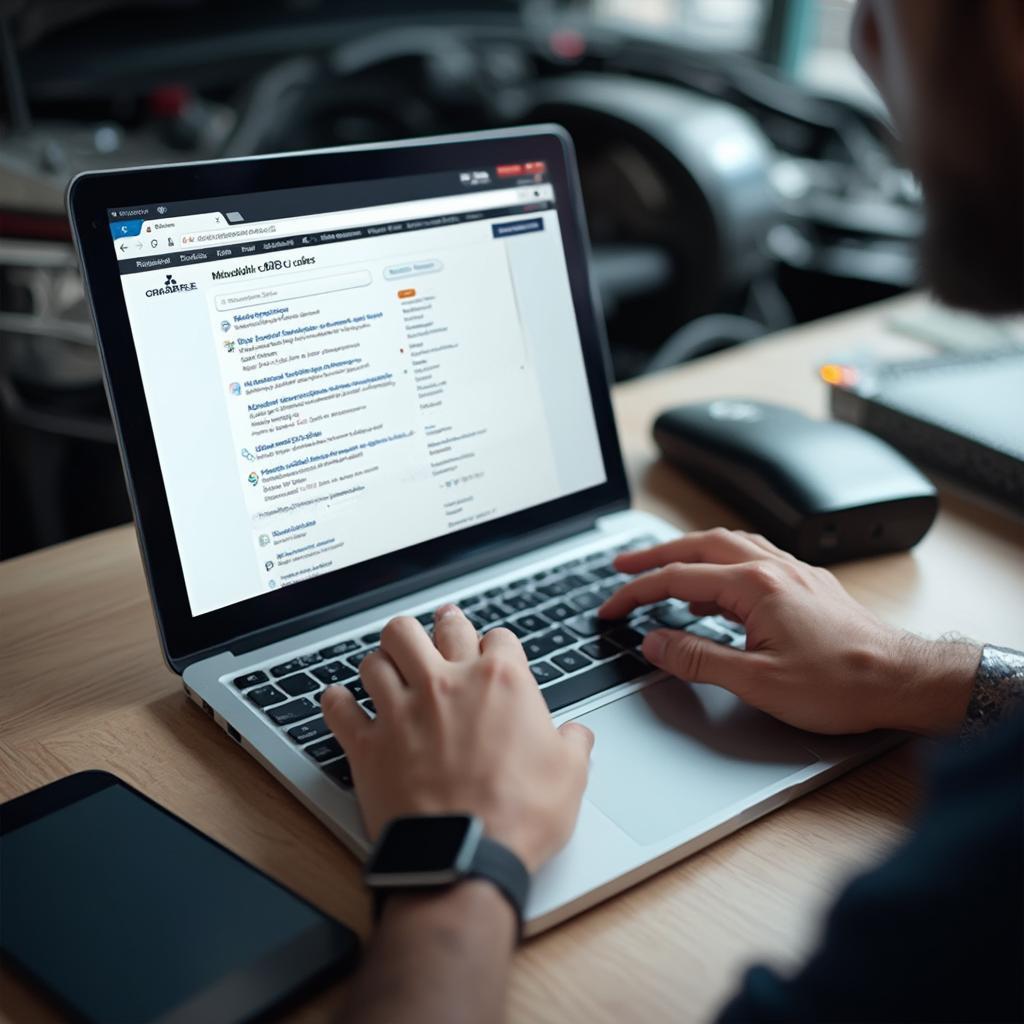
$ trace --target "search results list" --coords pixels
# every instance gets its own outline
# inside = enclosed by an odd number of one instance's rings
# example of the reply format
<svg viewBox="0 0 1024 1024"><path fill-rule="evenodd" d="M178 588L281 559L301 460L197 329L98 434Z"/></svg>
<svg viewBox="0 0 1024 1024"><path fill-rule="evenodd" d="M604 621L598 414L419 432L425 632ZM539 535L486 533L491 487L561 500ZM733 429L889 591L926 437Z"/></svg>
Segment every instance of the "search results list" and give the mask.
<svg viewBox="0 0 1024 1024"><path fill-rule="evenodd" d="M505 243L477 233L455 246L448 230L444 246L405 255L371 253L372 242L361 246L363 261L331 266L332 247L320 248L314 269L282 260L248 288L241 267L225 268L207 295L211 334L216 346L234 456L251 530L254 556L267 589L272 590L556 498L559 490L536 369L520 318ZM337 259L353 247L338 246Z"/></svg>

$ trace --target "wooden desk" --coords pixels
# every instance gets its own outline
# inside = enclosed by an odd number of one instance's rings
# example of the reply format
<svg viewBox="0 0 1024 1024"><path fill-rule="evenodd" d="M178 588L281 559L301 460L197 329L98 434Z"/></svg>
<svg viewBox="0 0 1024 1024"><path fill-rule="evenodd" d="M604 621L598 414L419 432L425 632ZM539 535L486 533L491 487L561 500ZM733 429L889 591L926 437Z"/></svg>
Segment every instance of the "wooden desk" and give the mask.
<svg viewBox="0 0 1024 1024"><path fill-rule="evenodd" d="M338 917L366 932L369 911L354 859L271 778L184 698L178 679L162 664L134 536L122 527L0 565L0 625L3 674L0 710L0 798L7 799L78 769L110 769ZM916 747L908 745L840 779L584 915L528 943L516 956L510 999L510 1020L540 1022L700 1021L709 1019L735 986L742 967L757 960L795 966L814 944L822 915L841 883L900 840L914 800ZM921 351L921 346L884 334L889 311L921 299L902 300L788 331L771 339L616 389L616 409L637 503L687 528L741 524L730 512L656 461L648 430L655 414L669 404L735 394L779 400L822 416L826 397L813 372L817 363L865 344L898 356ZM930 636L951 629L996 642L1024 647L1024 555L1020 523L954 495L944 495L943 509L931 533L915 551L843 567L838 574L856 596L885 616ZM38 998L5 973L0 1001L8 1020L53 1019ZM304 1008L296 1019L326 1022L345 997L340 983Z"/></svg>

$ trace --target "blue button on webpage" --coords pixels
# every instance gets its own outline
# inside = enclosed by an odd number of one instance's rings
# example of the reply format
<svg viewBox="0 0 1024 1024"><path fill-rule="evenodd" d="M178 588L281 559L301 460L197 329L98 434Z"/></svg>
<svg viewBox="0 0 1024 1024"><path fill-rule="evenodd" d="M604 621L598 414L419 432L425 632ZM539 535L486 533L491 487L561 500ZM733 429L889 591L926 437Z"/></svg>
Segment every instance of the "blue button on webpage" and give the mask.
<svg viewBox="0 0 1024 1024"><path fill-rule="evenodd" d="M499 238L531 232L543 230L543 219L539 217L492 225L492 233L494 238Z"/></svg>

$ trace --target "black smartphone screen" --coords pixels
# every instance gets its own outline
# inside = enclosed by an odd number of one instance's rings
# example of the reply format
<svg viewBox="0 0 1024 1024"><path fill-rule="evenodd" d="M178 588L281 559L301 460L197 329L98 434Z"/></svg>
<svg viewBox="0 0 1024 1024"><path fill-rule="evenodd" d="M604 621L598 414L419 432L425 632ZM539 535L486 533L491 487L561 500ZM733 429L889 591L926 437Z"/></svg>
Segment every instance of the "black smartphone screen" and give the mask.
<svg viewBox="0 0 1024 1024"><path fill-rule="evenodd" d="M91 772L73 776L3 806L0 850L0 949L18 966L82 1019L104 1022L243 1020L264 1012L331 969L339 975L355 953L356 941L351 931L109 774Z"/></svg>

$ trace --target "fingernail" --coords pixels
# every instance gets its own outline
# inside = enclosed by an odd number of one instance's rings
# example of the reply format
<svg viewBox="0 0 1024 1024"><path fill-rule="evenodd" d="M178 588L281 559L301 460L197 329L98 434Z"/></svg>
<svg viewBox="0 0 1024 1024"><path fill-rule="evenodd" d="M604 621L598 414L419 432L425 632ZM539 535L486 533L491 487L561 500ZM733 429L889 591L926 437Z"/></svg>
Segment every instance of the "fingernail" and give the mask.
<svg viewBox="0 0 1024 1024"><path fill-rule="evenodd" d="M435 621L439 621L454 614L460 614L460 610L457 605L449 603L438 608L435 614Z"/></svg>
<svg viewBox="0 0 1024 1024"><path fill-rule="evenodd" d="M654 632L646 635L642 643L642 652L647 659L653 663L658 664L663 656L666 646L666 638L658 632Z"/></svg>

